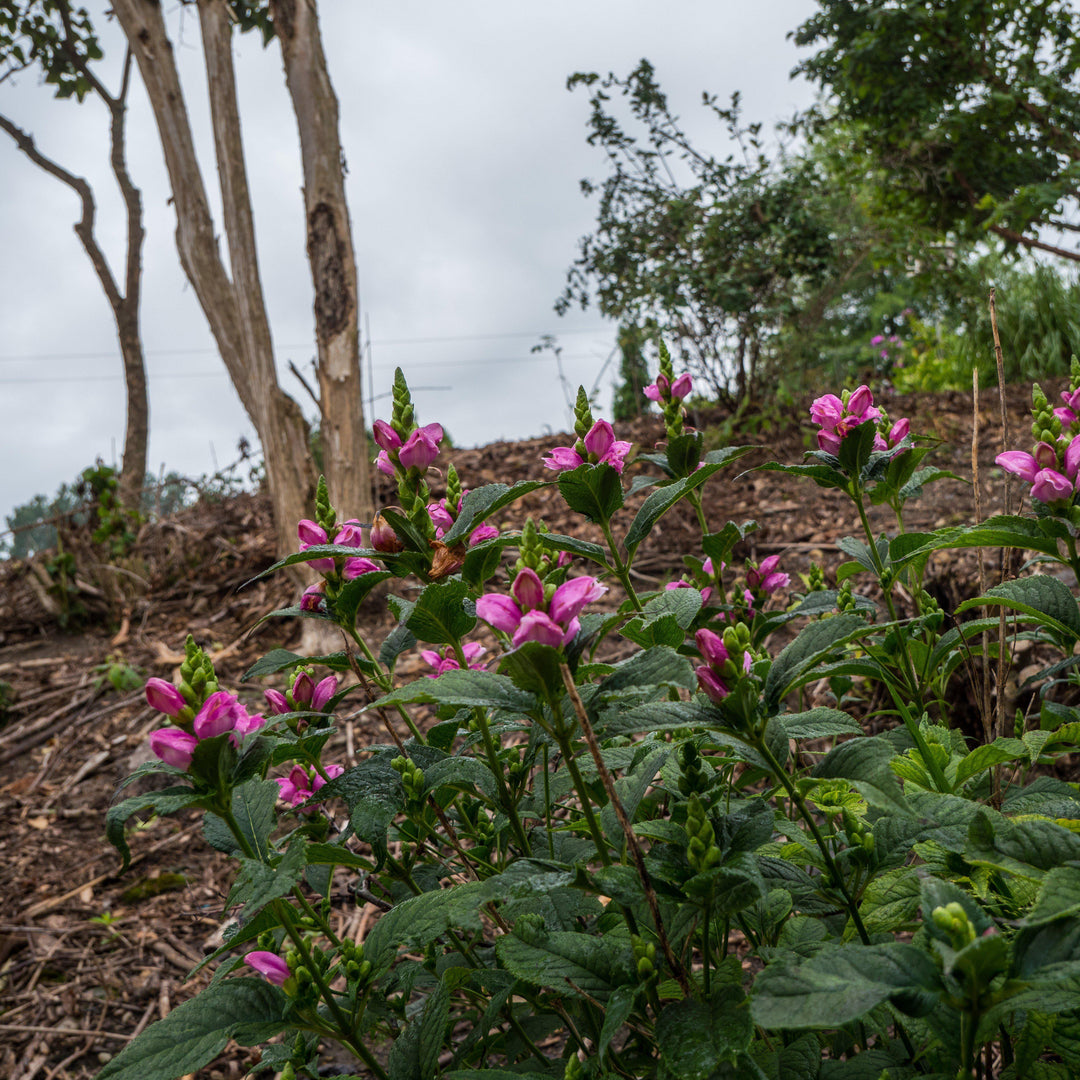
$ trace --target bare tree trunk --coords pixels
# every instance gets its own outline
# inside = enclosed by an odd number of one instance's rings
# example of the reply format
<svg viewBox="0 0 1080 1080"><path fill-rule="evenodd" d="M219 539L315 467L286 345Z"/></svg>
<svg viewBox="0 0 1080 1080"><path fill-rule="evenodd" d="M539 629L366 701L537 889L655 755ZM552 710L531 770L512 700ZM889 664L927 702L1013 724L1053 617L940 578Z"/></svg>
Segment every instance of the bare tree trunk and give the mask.
<svg viewBox="0 0 1080 1080"><path fill-rule="evenodd" d="M309 513L314 484L305 424L299 406L278 386L270 332L261 290L241 138L231 55L231 19L224 0L199 0L200 15L232 278L222 262L171 44L157 0L115 0L114 11L138 63L159 132L177 215L177 246L182 265L205 314L230 377L262 443L280 551L293 549L295 522Z"/></svg>
<svg viewBox="0 0 1080 1080"><path fill-rule="evenodd" d="M330 81L320 35L316 0L269 0L299 131L303 165L308 255L314 285L322 443L327 480L332 500L348 516L370 521L373 510L369 452L364 424L359 349L357 275L345 192L337 99Z"/></svg>

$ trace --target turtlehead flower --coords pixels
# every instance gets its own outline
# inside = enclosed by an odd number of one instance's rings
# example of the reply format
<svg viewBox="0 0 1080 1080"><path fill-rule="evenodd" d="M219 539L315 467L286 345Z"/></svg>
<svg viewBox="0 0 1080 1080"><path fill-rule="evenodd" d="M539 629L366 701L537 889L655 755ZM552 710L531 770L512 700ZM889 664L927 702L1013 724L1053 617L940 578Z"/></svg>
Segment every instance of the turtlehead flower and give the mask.
<svg viewBox="0 0 1080 1080"><path fill-rule="evenodd" d="M294 809L306 802L326 784L327 780L317 772L297 763L290 771L286 778L274 778L279 787L279 798ZM343 766L336 763L324 766L327 779L333 779L345 772ZM314 806L305 808L302 812L312 812L317 808Z"/></svg>
<svg viewBox="0 0 1080 1080"><path fill-rule="evenodd" d="M161 761L178 769L186 771L190 767L193 753L198 741L196 737L176 728L169 727L152 732L149 738L150 749Z"/></svg>
<svg viewBox="0 0 1080 1080"><path fill-rule="evenodd" d="M1058 467L1058 449L1044 441L1035 445L1033 454L1020 451L1006 451L995 458L996 463L1006 471L1018 476L1031 484L1031 496L1046 505L1071 499L1077 488L1077 479L1080 468L1080 435L1076 435L1069 442L1062 456L1061 467L1064 473Z"/></svg>
<svg viewBox="0 0 1080 1080"><path fill-rule="evenodd" d="M441 440L444 436L443 428L438 423L432 423L413 431L398 452L398 460L404 469L416 468L424 472L439 457Z"/></svg>
<svg viewBox="0 0 1080 1080"><path fill-rule="evenodd" d="M286 961L276 954L271 952L258 950L247 953L243 961L256 970L270 982L277 986L282 987L291 974L290 970Z"/></svg>
<svg viewBox="0 0 1080 1080"><path fill-rule="evenodd" d="M530 567L519 572L511 587L511 596L487 594L477 599L476 612L478 617L496 629L512 635L512 643L515 648L530 640L554 646L565 645L572 640L580 628L578 616L585 605L598 599L608 590L592 577L585 576L571 579L556 589L550 599L546 599L544 586L539 577Z"/></svg>
<svg viewBox="0 0 1080 1080"><path fill-rule="evenodd" d="M1063 427L1069 428L1080 419L1080 389L1073 391L1062 391L1060 395L1065 405L1057 407L1053 411L1054 415L1062 422Z"/></svg>
<svg viewBox="0 0 1080 1080"><path fill-rule="evenodd" d="M454 652L453 647L448 645L439 651L429 650L421 650L421 656L425 662L435 669L433 673L427 673L427 677L435 679L447 671L460 669L460 664ZM485 647L476 642L470 642L463 645L462 650L469 668L476 670L484 670L486 665L478 660L487 651Z"/></svg>
<svg viewBox="0 0 1080 1080"><path fill-rule="evenodd" d="M249 715L246 709L233 694L219 690L207 698L196 715L193 726L195 737L200 740L214 737L229 732L233 733L234 744L241 737L263 726L265 722L261 715Z"/></svg>
<svg viewBox="0 0 1080 1080"><path fill-rule="evenodd" d="M654 383L644 388L644 395L650 400L656 402L668 401L672 399L681 400L688 396L692 388L692 379L689 373L684 373L671 381L661 372Z"/></svg>
<svg viewBox="0 0 1080 1080"><path fill-rule="evenodd" d="M146 700L150 706L172 718L176 718L186 706L186 702L178 689L172 684L160 678L153 677L147 680L145 687Z"/></svg>
<svg viewBox="0 0 1080 1080"><path fill-rule="evenodd" d="M697 631L695 640L705 664L695 670L699 687L712 701L719 703L730 694L730 679L738 676L738 668L719 634L704 628ZM749 652L743 652L742 669L744 673L749 673L751 666L751 658Z"/></svg>
<svg viewBox="0 0 1080 1080"><path fill-rule="evenodd" d="M325 581L321 581L306 588L301 596L299 606L302 611L313 612L325 612L326 604L324 592L325 586Z"/></svg>
<svg viewBox="0 0 1080 1080"><path fill-rule="evenodd" d="M758 566L748 565L746 573L748 590L770 594L780 589L786 588L790 583L790 574L776 570L781 556L777 554L765 558Z"/></svg>
<svg viewBox="0 0 1080 1080"><path fill-rule="evenodd" d="M812 402L810 412L812 421L820 426L817 436L819 449L834 454L838 452L841 441L854 428L870 420L878 420L881 416L880 410L874 406L871 392L865 384L860 386L848 396L847 403L833 394L823 395Z"/></svg>
<svg viewBox="0 0 1080 1080"><path fill-rule="evenodd" d="M587 462L594 464L608 464L621 474L625 464L625 459L633 445L629 442L615 439L612 426L607 420L597 420L581 442L573 447L561 447L552 449L544 459L544 466L558 472L572 470ZM576 448L579 444L584 449L586 457Z"/></svg>
<svg viewBox="0 0 1080 1080"><path fill-rule="evenodd" d="M311 547L329 544L330 540L325 530L315 522L304 518L298 523L299 551L303 552ZM333 544L360 548L364 547L362 524L354 518L339 525ZM310 560L309 565L322 574L333 574L336 568L335 561L332 557ZM350 564L367 563L370 569L379 569L376 564L364 559L346 559L345 578L355 577L367 570L357 570L354 565L350 574Z"/></svg>

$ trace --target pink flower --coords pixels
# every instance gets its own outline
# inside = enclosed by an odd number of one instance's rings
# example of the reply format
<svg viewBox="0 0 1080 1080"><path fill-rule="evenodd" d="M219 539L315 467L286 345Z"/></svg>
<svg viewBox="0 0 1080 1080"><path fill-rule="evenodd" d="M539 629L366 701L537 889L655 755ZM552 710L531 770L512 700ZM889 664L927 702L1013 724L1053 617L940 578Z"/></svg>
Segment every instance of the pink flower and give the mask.
<svg viewBox="0 0 1080 1080"><path fill-rule="evenodd" d="M758 567L750 567L747 571L747 584L750 590L759 590L764 593L768 594L787 587L790 582L790 575L776 570L781 555L777 554L765 558Z"/></svg>
<svg viewBox="0 0 1080 1080"><path fill-rule="evenodd" d="M501 594L485 594L476 600L476 613L478 618L495 628L506 633L513 633L519 625L523 614L517 604L510 598Z"/></svg>
<svg viewBox="0 0 1080 1080"><path fill-rule="evenodd" d="M275 689L266 689L264 692L264 697L272 713L279 715L285 714L293 711L284 694Z"/></svg>
<svg viewBox="0 0 1080 1080"><path fill-rule="evenodd" d="M518 573L511 587L511 593L518 606L523 613L536 608L546 609L544 586L536 572L527 566Z"/></svg>
<svg viewBox="0 0 1080 1080"><path fill-rule="evenodd" d="M488 540L497 538L500 534L498 527L487 525L480 525L471 533L467 544L471 547Z"/></svg>
<svg viewBox="0 0 1080 1080"><path fill-rule="evenodd" d="M879 345L886 340L885 339L884 335L878 334L871 339L870 343L873 347Z"/></svg>
<svg viewBox="0 0 1080 1080"><path fill-rule="evenodd" d="M279 798L294 809L306 802L320 789L325 785L326 781L318 772L312 773L306 766L295 764L286 778L274 778L279 787ZM332 779L344 773L343 766L337 764L325 765L325 771L328 778ZM304 809L302 813L312 813L317 807L313 805Z"/></svg>
<svg viewBox="0 0 1080 1080"><path fill-rule="evenodd" d="M427 504L426 508L431 519L437 530L436 536L440 536L444 531L448 530L453 526L454 520L446 506L446 500L443 499L438 502L434 502Z"/></svg>
<svg viewBox="0 0 1080 1080"><path fill-rule="evenodd" d="M528 641L535 641L550 646L557 647L565 643L567 631L544 612L536 609L526 612L513 636L512 641L515 648ZM571 640L574 634L570 634Z"/></svg>
<svg viewBox="0 0 1080 1080"><path fill-rule="evenodd" d="M381 450L376 459L376 466L378 470L384 474L392 477L396 475L394 466L385 450Z"/></svg>
<svg viewBox="0 0 1080 1080"><path fill-rule="evenodd" d="M606 587L599 584L595 577L581 576L569 580L556 589L548 606L548 613L555 622L565 625L579 615L584 606L597 600L608 591Z"/></svg>
<svg viewBox="0 0 1080 1080"><path fill-rule="evenodd" d="M812 421L820 426L817 438L819 449L837 455L842 440L854 428L870 420L880 420L880 410L873 405L872 393L864 383L849 394L846 406L836 395L828 394L813 400L810 411Z"/></svg>
<svg viewBox="0 0 1080 1080"><path fill-rule="evenodd" d="M417 429L413 431L398 452L399 461L404 469L416 468L423 472L436 460L440 452L440 443L443 437L443 428L437 422Z"/></svg>
<svg viewBox="0 0 1080 1080"><path fill-rule="evenodd" d="M887 436L888 446L894 447L910 434L910 418L901 418L893 424Z"/></svg>
<svg viewBox="0 0 1080 1080"><path fill-rule="evenodd" d="M219 690L209 696L203 704L194 719L194 734L200 740L210 738L234 730L240 722L247 722L247 713L236 697L228 692Z"/></svg>
<svg viewBox="0 0 1080 1080"><path fill-rule="evenodd" d="M279 987L283 986L291 974L286 961L276 954L268 951L252 951L245 955L244 962L264 976L270 982Z"/></svg>
<svg viewBox="0 0 1080 1080"><path fill-rule="evenodd" d="M329 543L325 530L315 522L308 519L303 519L298 523L297 530L300 542L298 550L302 552L313 546L325 545ZM321 558L312 560L308 563L313 569L321 573L333 573L335 569L334 558Z"/></svg>
<svg viewBox="0 0 1080 1080"><path fill-rule="evenodd" d="M302 611L315 612L325 611L325 598L324 593L325 581L321 581L306 588L301 597L299 606Z"/></svg>
<svg viewBox="0 0 1080 1080"><path fill-rule="evenodd" d="M172 684L160 678L153 677L147 680L145 688L146 699L150 706L174 719L186 706L186 702L179 690Z"/></svg>
<svg viewBox="0 0 1080 1080"><path fill-rule="evenodd" d="M611 465L619 474L623 471L625 458L633 445L629 442L615 440L613 428L607 420L598 420L584 437L584 444L591 458L596 458L598 463Z"/></svg>
<svg viewBox="0 0 1080 1080"><path fill-rule="evenodd" d="M190 767L193 753L198 741L195 737L177 728L168 727L152 732L149 739L151 751L166 764L185 771Z"/></svg>
<svg viewBox="0 0 1080 1080"><path fill-rule="evenodd" d="M672 397L676 399L681 400L688 396L692 389L692 378L689 373L683 373L676 378L672 384L671 389Z"/></svg>
<svg viewBox="0 0 1080 1080"><path fill-rule="evenodd" d="M381 570L380 566L369 558L363 557L348 557L344 560L343 571L344 580L352 580L365 574Z"/></svg>
<svg viewBox="0 0 1080 1080"><path fill-rule="evenodd" d="M835 456L839 453L841 438L833 432L828 431L822 427L817 433L817 440L819 449Z"/></svg>
<svg viewBox="0 0 1080 1080"><path fill-rule="evenodd" d="M695 583L682 580L665 583L665 590L671 590L683 588L699 588ZM703 606L707 602L713 591L712 586L707 586L699 590L702 597Z"/></svg>
<svg viewBox="0 0 1080 1080"><path fill-rule="evenodd" d="M1042 441L1033 446L1033 455L1040 468L1056 468L1058 461L1057 449L1048 442Z"/></svg>
<svg viewBox="0 0 1080 1080"><path fill-rule="evenodd" d="M828 430L834 429L844 412L843 402L836 395L828 394L814 400L810 406L811 421Z"/></svg>
<svg viewBox="0 0 1080 1080"><path fill-rule="evenodd" d="M372 548L377 551L385 553L394 553L399 552L403 549L403 545L393 528L382 513L377 513L370 534Z"/></svg>
<svg viewBox="0 0 1080 1080"><path fill-rule="evenodd" d="M731 692L722 679L710 668L706 666L702 666L695 669L699 688L715 703L719 703Z"/></svg>
<svg viewBox="0 0 1080 1080"><path fill-rule="evenodd" d="M995 462L1006 471L1019 476L1032 483L1040 467L1038 462L1031 454L1021 451L1008 451L996 456Z"/></svg>
<svg viewBox="0 0 1080 1080"><path fill-rule="evenodd" d="M1032 483L1031 496L1046 504L1070 498L1074 490L1074 482L1054 469L1041 469L1036 475Z"/></svg>
<svg viewBox="0 0 1080 1080"><path fill-rule="evenodd" d="M585 463L584 459L572 448L558 447L551 450L544 459L544 467L557 471L566 471L574 469Z"/></svg>
<svg viewBox="0 0 1080 1080"><path fill-rule="evenodd" d="M643 393L650 400L658 403L665 399L670 393L670 383L666 376L661 373L657 377L656 382L645 387Z"/></svg>
<svg viewBox="0 0 1080 1080"><path fill-rule="evenodd" d="M373 422L373 439L384 453L399 450L402 445L402 439L389 423L380 419Z"/></svg>
<svg viewBox="0 0 1080 1080"><path fill-rule="evenodd" d="M421 650L421 658L435 669L434 673L429 673L427 677L436 678L446 671L460 669L460 665L456 656L453 652L453 647L448 645L438 652L431 650ZM468 642L461 647L469 669L484 670L486 665L482 662L474 662L487 651L485 647L476 642Z"/></svg>
<svg viewBox="0 0 1080 1080"><path fill-rule="evenodd" d="M721 667L730 657L721 637L714 632L703 628L698 630L695 635L695 641L704 660L712 667Z"/></svg>

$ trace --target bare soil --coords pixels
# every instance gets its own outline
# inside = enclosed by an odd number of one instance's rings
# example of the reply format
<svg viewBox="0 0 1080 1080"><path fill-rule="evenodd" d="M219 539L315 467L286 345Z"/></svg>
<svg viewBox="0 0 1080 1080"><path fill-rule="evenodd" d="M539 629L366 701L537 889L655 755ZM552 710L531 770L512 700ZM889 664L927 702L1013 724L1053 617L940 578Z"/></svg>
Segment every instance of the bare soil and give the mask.
<svg viewBox="0 0 1080 1080"><path fill-rule="evenodd" d="M296 584L284 575L239 588L275 559L267 500L248 494L214 504L204 503L144 529L132 554L109 564L84 535L66 538L78 567L65 599L49 592L43 557L28 563L0 563L0 818L5 823L0 864L0 1076L20 1080L86 1080L140 1031L206 984L205 973L185 982L188 973L217 943L230 862L203 842L197 817L153 821L130 838L135 865L118 876L119 857L103 838L104 815L121 779L146 755L147 734L160 722L140 691L146 676L174 678L189 631L214 657L221 684L261 700L261 688L238 682L243 672L271 647L297 648L303 631L299 620L260 619L295 600ZM856 516L841 495L774 472L739 472L770 459L797 464L812 437L804 408L733 436L732 444L757 443L762 449L706 486L709 526L753 519L760 524L739 553L757 559L777 552L796 583L812 562L836 568L835 539L858 531ZM966 479L933 484L909 510L908 529L920 530L970 522L977 516L971 462L972 408L969 396L942 395L885 399L891 416L910 415L915 430L944 440L932 461ZM545 477L541 454L569 439L553 437L447 453L467 486ZM655 528L634 565L645 589L680 575L682 554L698 554L696 523L678 507ZM1003 480L992 459L1003 448L997 391L983 393L979 405L979 516L1003 511ZM955 555L930 570L931 587L946 610L978 592L976 555ZM549 487L506 510L501 525L516 528L529 512L555 532L583 531ZM360 714L345 722L331 749L335 759L354 762L367 744L385 740L385 732ZM1027 387L1007 390L1011 449L1030 443ZM197 1075L202 1080L241 1077L255 1052L233 1047ZM640 449L650 449L663 433L655 416L619 428ZM337 918L360 935L375 912L343 902ZM371 640L379 642L392 625L385 608L361 612ZM399 673L409 679L425 668L418 655L401 659ZM117 691L107 677L132 668L136 684ZM724 418L711 415L694 418L703 428ZM628 477L648 466L630 465Z"/></svg>

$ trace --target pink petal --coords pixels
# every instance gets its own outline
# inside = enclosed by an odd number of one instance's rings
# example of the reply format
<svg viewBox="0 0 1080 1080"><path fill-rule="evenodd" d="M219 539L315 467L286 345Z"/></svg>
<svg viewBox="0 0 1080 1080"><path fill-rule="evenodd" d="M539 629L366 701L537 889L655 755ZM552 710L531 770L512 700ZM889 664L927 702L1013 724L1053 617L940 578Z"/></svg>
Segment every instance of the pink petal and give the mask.
<svg viewBox="0 0 1080 1080"><path fill-rule="evenodd" d="M671 387L671 393L673 398L681 400L688 396L692 389L692 376L688 373L683 373L674 380Z"/></svg>
<svg viewBox="0 0 1080 1080"><path fill-rule="evenodd" d="M505 595L492 593L481 596L476 602L476 616L496 629L511 633L518 629L522 620L522 613L515 602Z"/></svg>
<svg viewBox="0 0 1080 1080"><path fill-rule="evenodd" d="M1006 471L1019 476L1030 482L1034 481L1036 475L1039 470L1038 462L1032 455L1022 451L1007 451L996 456L995 462Z"/></svg>
<svg viewBox="0 0 1080 1080"><path fill-rule="evenodd" d="M584 438L584 445L589 454L601 459L607 454L614 444L615 440L612 426L607 420L597 420Z"/></svg>
<svg viewBox="0 0 1080 1080"><path fill-rule="evenodd" d="M522 613L537 608L542 608L546 607L544 588L539 576L530 568L526 567L521 570L516 577L511 587L511 593Z"/></svg>
<svg viewBox="0 0 1080 1080"><path fill-rule="evenodd" d="M583 460L576 450L566 447L558 447L551 450L544 459L544 467L557 471L565 471L574 469L583 464Z"/></svg>
<svg viewBox="0 0 1080 1080"><path fill-rule="evenodd" d="M186 702L179 690L171 683L157 677L148 679L145 688L147 702L153 708L174 718L186 707Z"/></svg>
<svg viewBox="0 0 1080 1080"><path fill-rule="evenodd" d="M513 644L515 648L528 641L533 641L556 647L562 645L565 632L564 628L556 623L544 612L537 610L533 610L526 613L522 618L521 623L513 636Z"/></svg>
<svg viewBox="0 0 1080 1080"><path fill-rule="evenodd" d="M390 424L382 420L375 420L373 426L373 439L383 452L400 449L402 442L400 437Z"/></svg>
<svg viewBox="0 0 1080 1080"><path fill-rule="evenodd" d="M185 771L189 768L197 741L195 737L177 728L169 727L152 732L149 739L149 744L152 752L164 763Z"/></svg>
<svg viewBox="0 0 1080 1080"><path fill-rule="evenodd" d="M281 987L291 975L286 961L276 954L266 951L251 951L244 958L245 963L252 967L272 983Z"/></svg>
<svg viewBox="0 0 1080 1080"><path fill-rule="evenodd" d="M596 601L607 592L607 588L599 584L595 577L583 576L570 579L555 590L547 610L554 621L564 625L579 614L586 604Z"/></svg>
<svg viewBox="0 0 1080 1080"><path fill-rule="evenodd" d="M1068 498L1072 495L1074 488L1073 482L1055 470L1049 469L1043 469L1037 473L1032 484L1032 497L1042 502L1050 503Z"/></svg>

